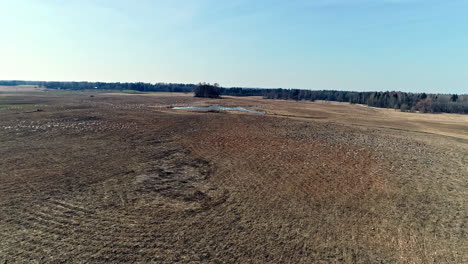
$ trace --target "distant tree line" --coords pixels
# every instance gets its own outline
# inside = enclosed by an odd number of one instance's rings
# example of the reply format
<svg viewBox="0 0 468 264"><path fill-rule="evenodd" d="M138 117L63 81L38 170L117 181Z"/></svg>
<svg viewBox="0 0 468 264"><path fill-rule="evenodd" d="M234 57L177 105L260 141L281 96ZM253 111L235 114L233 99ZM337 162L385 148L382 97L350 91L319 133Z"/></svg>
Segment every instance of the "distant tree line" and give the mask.
<svg viewBox="0 0 468 264"><path fill-rule="evenodd" d="M267 99L300 100L306 100L311 101L320 100L344 102L348 102L354 104L363 104L374 107L398 109L404 112L417 111L427 113L438 113L442 112L451 113L461 113L468 114L468 95L433 94L419 93L411 93L390 91L382 92L360 92L338 91L332 91L326 90L318 91L294 89L269 89L264 92L263 97Z"/></svg>
<svg viewBox="0 0 468 264"><path fill-rule="evenodd" d="M139 82L131 83L124 83L116 82L112 83L102 82L68 82L46 81L29 81L13 80L11 81L0 81L0 85L6 86L29 85L35 85L46 88L53 89L85 90L95 89L116 90L132 90L146 92L144 91L153 92L176 92L189 93L194 92L197 87L201 84L207 84L205 83L201 83L197 85L193 84L165 83L155 83L155 84ZM237 96L263 96L263 89L257 88L242 88L238 87L234 88L224 88L217 85L220 95Z"/></svg>
<svg viewBox="0 0 468 264"><path fill-rule="evenodd" d="M94 89L117 90L132 90L144 92L177 92L188 93L195 92L196 97L198 89L198 96L202 95L215 98L220 95L237 96L261 96L266 99L296 100L297 101L303 100L310 101L320 100L344 102L348 102L352 104L363 104L374 107L398 109L404 112L415 111L427 113L461 113L468 114L468 95L463 95L412 93L390 91L382 92L362 92L342 91L320 90L286 89L278 88L273 89L245 88L236 87L232 88L225 88L205 83L196 84L162 83L145 83L141 82L127 83L113 82L115 83L97 82L56 82L34 81L22 81L15 80L11 81L0 81L0 85L10 86L23 85L35 85L51 89L60 89L83 90ZM203 89L199 89L202 85L206 85Z"/></svg>
<svg viewBox="0 0 468 264"><path fill-rule="evenodd" d="M220 87L220 94L222 95L235 96L264 96L265 89L257 88L242 88L238 87L228 88L224 88Z"/></svg>
<svg viewBox="0 0 468 264"><path fill-rule="evenodd" d="M46 81L0 81L0 85L12 86L19 85L35 85L51 89L58 89L81 90L97 89L112 90L131 90L145 92L179 92L186 93L193 92L196 86L195 84L164 83L155 83L155 84L139 82L127 83L113 82L115 83L101 82L68 82Z"/></svg>

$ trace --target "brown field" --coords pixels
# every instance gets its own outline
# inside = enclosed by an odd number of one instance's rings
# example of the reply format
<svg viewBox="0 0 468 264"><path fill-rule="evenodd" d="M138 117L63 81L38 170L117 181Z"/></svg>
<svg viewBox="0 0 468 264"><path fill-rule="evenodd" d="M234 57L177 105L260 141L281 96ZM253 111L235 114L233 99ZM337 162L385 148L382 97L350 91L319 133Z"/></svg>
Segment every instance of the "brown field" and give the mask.
<svg viewBox="0 0 468 264"><path fill-rule="evenodd" d="M46 91L28 94L17 94L13 90L0 96L0 263L468 263L468 116L449 114L417 114L331 102L301 102L266 100L257 97L209 100L178 94L158 94L132 95L125 94L67 93ZM208 105L247 106L267 113L262 115L238 112L200 112L170 109L171 106Z"/></svg>
<svg viewBox="0 0 468 264"><path fill-rule="evenodd" d="M34 92L38 92L46 90L44 88L40 88L36 86L30 85L19 85L17 86L0 86L0 93L15 93Z"/></svg>

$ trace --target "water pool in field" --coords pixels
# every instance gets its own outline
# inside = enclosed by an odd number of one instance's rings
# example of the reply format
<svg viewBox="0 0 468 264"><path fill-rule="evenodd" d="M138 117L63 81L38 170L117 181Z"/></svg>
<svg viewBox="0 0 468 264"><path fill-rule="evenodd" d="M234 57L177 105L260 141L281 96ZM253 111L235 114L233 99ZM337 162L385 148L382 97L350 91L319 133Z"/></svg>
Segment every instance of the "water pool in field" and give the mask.
<svg viewBox="0 0 468 264"><path fill-rule="evenodd" d="M198 106L178 107L174 107L171 109L182 110L186 110L205 111L239 111L251 113L260 114L264 114L264 112L249 109L242 107L230 107L214 105L210 105L212 106Z"/></svg>

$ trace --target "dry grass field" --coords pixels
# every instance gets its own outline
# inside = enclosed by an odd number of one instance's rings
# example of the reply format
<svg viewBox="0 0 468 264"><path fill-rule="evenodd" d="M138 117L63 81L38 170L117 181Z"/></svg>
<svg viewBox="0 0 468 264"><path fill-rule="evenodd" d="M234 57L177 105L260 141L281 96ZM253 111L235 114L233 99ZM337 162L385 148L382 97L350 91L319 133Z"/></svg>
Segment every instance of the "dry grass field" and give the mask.
<svg viewBox="0 0 468 264"><path fill-rule="evenodd" d="M302 102L267 100L255 97L214 99L193 98L189 95L160 93L137 95L89 92L39 91L18 93L12 89L0 94L0 263L468 263L468 116L451 114L417 114L331 102ZM200 106L205 105L241 106L266 112L262 114L236 112L202 112L170 109L174 106Z"/></svg>
<svg viewBox="0 0 468 264"><path fill-rule="evenodd" d="M40 88L36 86L30 85L19 85L17 86L0 86L0 93L6 93L10 94L15 93L13 94L21 93L40 92L42 92L46 90L44 88Z"/></svg>

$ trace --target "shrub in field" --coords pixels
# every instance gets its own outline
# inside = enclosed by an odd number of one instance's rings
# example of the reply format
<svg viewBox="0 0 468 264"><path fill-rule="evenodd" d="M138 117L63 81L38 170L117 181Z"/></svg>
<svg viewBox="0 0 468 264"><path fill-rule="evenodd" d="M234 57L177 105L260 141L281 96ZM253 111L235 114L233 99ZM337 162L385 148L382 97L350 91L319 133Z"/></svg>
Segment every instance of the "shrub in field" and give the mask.
<svg viewBox="0 0 468 264"><path fill-rule="evenodd" d="M417 110L423 113L430 112L432 112L431 109L432 100L429 98L425 98L417 102L416 107L415 105L416 110Z"/></svg>
<svg viewBox="0 0 468 264"><path fill-rule="evenodd" d="M402 112L406 112L410 111L410 107L406 104L402 104L400 108L400 109Z"/></svg>

